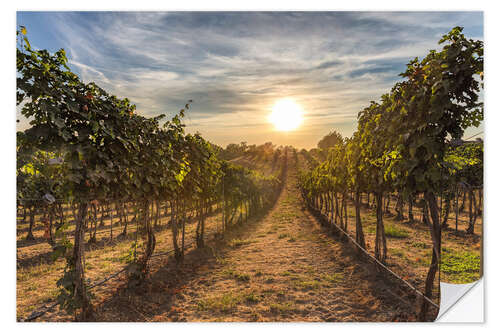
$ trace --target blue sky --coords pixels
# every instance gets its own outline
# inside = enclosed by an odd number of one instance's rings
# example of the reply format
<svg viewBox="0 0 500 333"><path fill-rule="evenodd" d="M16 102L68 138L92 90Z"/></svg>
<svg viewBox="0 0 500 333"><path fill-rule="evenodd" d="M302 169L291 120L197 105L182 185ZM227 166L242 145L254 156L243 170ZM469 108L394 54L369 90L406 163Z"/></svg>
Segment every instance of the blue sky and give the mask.
<svg viewBox="0 0 500 333"><path fill-rule="evenodd" d="M71 67L85 82L93 81L111 93L121 97L127 97L136 104L140 113L149 116L165 113L171 116L190 99L194 101L186 119L188 132L199 131L212 142L224 146L232 142L290 144L300 148L311 148L328 132L335 129L345 136L350 136L356 128L356 114L392 87L410 59L425 56L430 49L440 49L436 42L455 25L465 26L464 32L469 38L483 39L483 16L481 12L194 12L17 12L17 24L26 26L32 46L51 50L66 49ZM282 98L293 98L305 111L304 124L294 132L278 132L266 120L275 102ZM466 131L466 136L482 131L482 126ZM18 129L26 128L27 121L21 120Z"/></svg>

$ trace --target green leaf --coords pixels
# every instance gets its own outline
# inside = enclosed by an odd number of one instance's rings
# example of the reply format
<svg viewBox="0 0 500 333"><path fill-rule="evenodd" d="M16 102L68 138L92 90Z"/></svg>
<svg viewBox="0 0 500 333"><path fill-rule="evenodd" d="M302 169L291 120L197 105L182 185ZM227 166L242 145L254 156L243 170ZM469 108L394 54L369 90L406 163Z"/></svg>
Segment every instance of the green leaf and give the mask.
<svg viewBox="0 0 500 333"><path fill-rule="evenodd" d="M26 44L28 48L29 51L31 48L31 46L27 37L24 37L23 39Z"/></svg>

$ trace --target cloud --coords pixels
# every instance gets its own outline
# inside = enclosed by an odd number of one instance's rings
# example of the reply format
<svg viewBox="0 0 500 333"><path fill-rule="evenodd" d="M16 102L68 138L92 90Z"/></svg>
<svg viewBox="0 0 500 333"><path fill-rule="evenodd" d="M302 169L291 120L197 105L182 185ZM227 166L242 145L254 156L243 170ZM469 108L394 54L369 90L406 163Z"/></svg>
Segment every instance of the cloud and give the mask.
<svg viewBox="0 0 500 333"><path fill-rule="evenodd" d="M325 69L335 67L337 67L343 63L339 61L326 61L315 67L317 69Z"/></svg>
<svg viewBox="0 0 500 333"><path fill-rule="evenodd" d="M67 62L71 65L74 65L80 69L81 76L85 78L94 78L102 84L110 84L110 82L108 78L100 71L87 65L78 62L78 61L72 59Z"/></svg>
<svg viewBox="0 0 500 333"><path fill-rule="evenodd" d="M46 12L36 14L46 17L44 24L56 39L59 45L67 50L71 66L86 81L94 81L113 94L131 99L141 113L150 116L166 113L173 116L190 98L194 101L186 119L189 131L199 131L219 145L242 141L262 143L271 139L278 144L293 142L299 147L312 147L326 133L336 128L345 136L351 135L356 126L356 114L372 100L376 100L400 79L398 75L412 57L425 55L430 48L438 48L437 42L442 35L458 24L464 24L472 37L482 38L482 12L414 12L145 12ZM302 129L285 137L275 132L265 120L275 100L290 96L303 106L307 116ZM31 13L23 13L23 19L29 20ZM44 41L36 40L43 47Z"/></svg>

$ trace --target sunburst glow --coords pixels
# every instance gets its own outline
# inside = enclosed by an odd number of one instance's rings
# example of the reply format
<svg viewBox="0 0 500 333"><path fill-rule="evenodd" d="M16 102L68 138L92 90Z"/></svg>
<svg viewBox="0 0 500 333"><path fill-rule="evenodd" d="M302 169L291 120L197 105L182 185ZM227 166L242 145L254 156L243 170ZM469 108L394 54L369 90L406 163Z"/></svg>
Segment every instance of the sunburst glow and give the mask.
<svg viewBox="0 0 500 333"><path fill-rule="evenodd" d="M275 104L272 109L272 113L269 115L268 120L273 123L276 129L280 131L290 131L295 129L302 123L303 119L303 112L302 107L293 100L288 98L284 99L278 100Z"/></svg>

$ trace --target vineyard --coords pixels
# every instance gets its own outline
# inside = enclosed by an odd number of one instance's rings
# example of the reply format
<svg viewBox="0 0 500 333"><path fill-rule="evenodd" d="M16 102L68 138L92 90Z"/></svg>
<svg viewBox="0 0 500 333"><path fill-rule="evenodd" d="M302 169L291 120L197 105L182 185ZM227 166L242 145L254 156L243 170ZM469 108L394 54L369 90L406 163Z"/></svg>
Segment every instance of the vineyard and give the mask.
<svg viewBox="0 0 500 333"><path fill-rule="evenodd" d="M483 121L483 104L478 100L483 78L483 42L467 39L458 26L440 39L442 50L409 62L402 81L358 114L357 130L348 139L335 132L319 142L317 149L299 150L291 146L231 144L224 149L195 134L187 133L183 119L194 101L189 101L171 120L164 115L149 118L139 114L129 100L113 96L94 83L85 83L70 70L64 49L52 53L32 48L24 26L17 33L17 102L31 126L17 135L17 321L433 321L439 310L439 282L462 283L474 282L482 276L483 188L483 141L461 140L466 129Z"/></svg>

